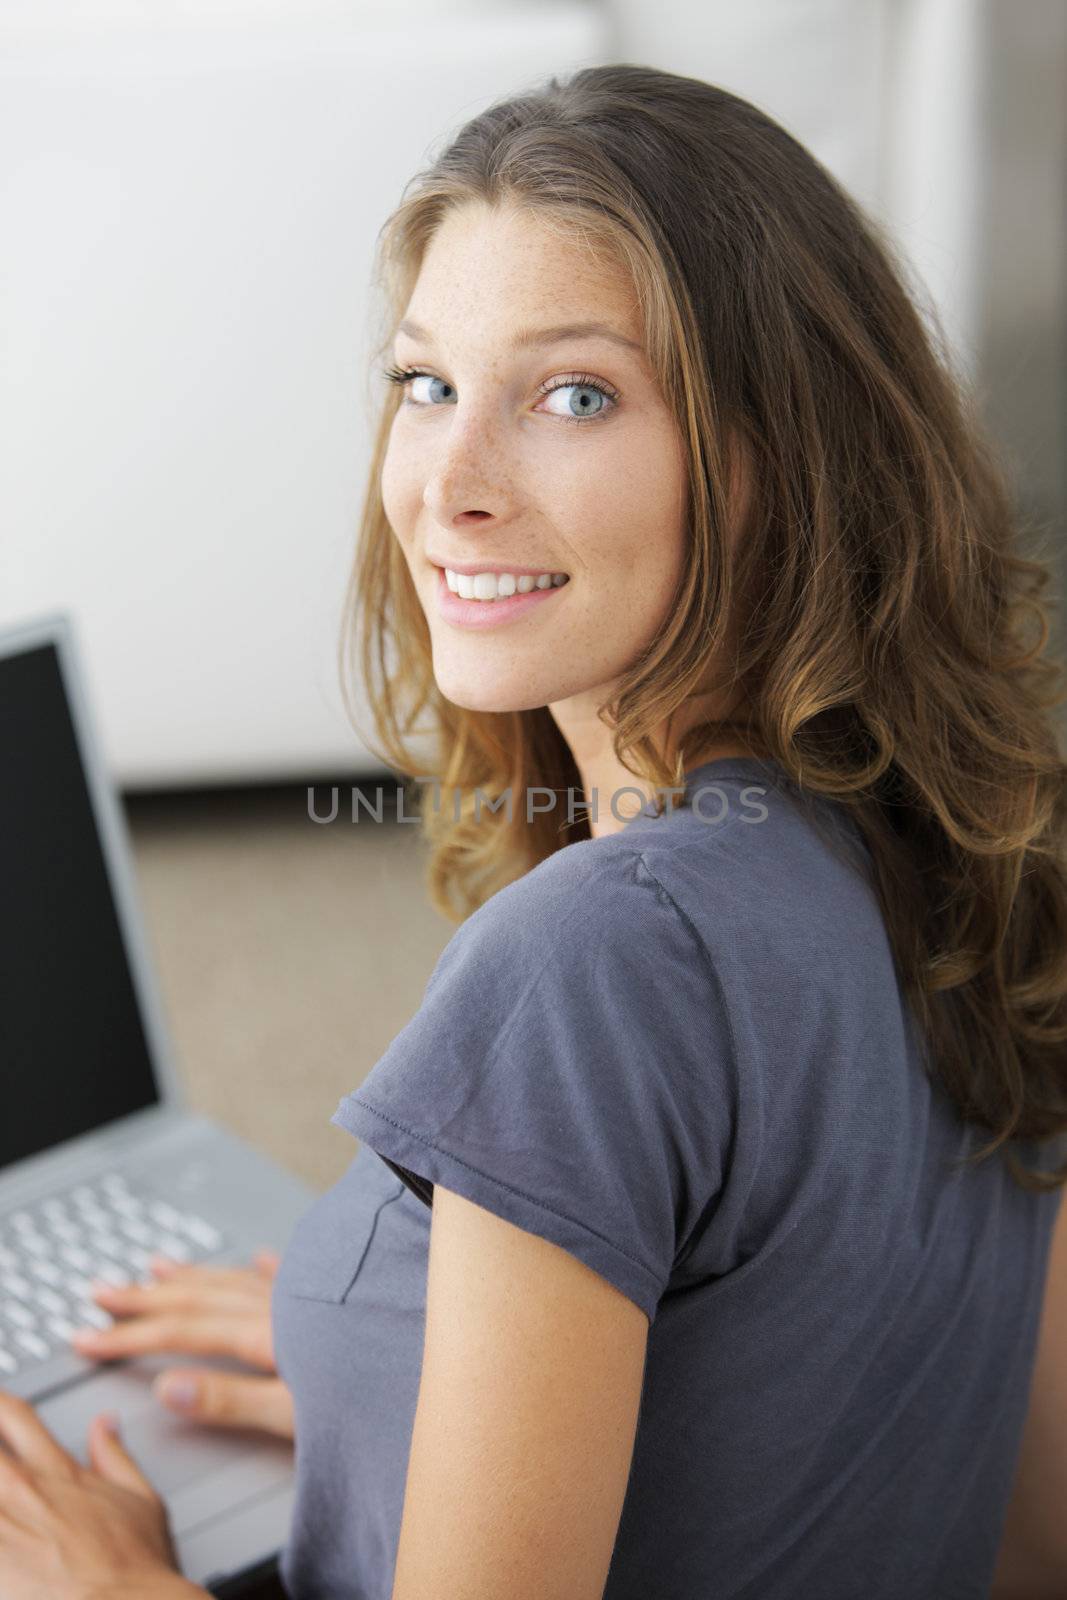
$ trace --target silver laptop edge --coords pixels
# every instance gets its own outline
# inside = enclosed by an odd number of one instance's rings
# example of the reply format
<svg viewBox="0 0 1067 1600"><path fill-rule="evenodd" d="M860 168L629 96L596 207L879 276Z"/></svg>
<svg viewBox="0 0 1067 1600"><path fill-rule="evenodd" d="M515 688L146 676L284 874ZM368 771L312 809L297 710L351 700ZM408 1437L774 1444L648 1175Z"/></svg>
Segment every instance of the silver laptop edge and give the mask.
<svg viewBox="0 0 1067 1600"><path fill-rule="evenodd" d="M109 1124L14 1163L0 1171L0 1197L10 1182L17 1185L52 1168L63 1169L84 1147L92 1145L96 1154L105 1155L165 1131L176 1116L190 1116L174 1060L167 1023L148 950L145 921L131 867L132 843L121 806L103 763L101 741L83 684L85 675L80 631L70 613L57 610L0 630L0 659L38 647L54 645L72 720L73 728L135 994L141 1014L160 1103L124 1116Z"/></svg>
<svg viewBox="0 0 1067 1600"><path fill-rule="evenodd" d="M58 609L0 629L0 660L40 647L54 647L136 1004L140 1014L159 1103L117 1118L0 1168L0 1214L79 1176L143 1154L160 1139L176 1149L218 1151L220 1140L228 1144L253 1183L267 1186L276 1201L275 1216L294 1218L315 1196L309 1187L209 1118L190 1113L178 1076L167 1022L155 975L134 873L132 842L118 795L109 777L86 688L80 631L70 613ZM293 1493L292 1473L280 1452L281 1442L264 1439L262 1451L250 1453L246 1493L240 1493L241 1475L237 1470L231 1509L216 1502L212 1519L192 1523L180 1543L185 1574L201 1582L229 1580L263 1559L282 1542ZM68 1423L99 1383L121 1382L126 1362L111 1368L96 1369L52 1389L51 1399L38 1399L43 1414ZM140 1358L141 1381L150 1367L171 1363L164 1357ZM232 1481L239 1462L227 1469ZM210 1363L227 1368L229 1360Z"/></svg>

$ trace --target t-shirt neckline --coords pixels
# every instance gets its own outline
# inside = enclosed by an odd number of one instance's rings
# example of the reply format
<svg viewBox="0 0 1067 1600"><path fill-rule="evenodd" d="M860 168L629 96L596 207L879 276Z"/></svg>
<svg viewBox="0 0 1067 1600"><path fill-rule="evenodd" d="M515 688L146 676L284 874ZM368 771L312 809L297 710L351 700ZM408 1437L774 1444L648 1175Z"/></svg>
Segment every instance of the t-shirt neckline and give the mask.
<svg viewBox="0 0 1067 1600"><path fill-rule="evenodd" d="M738 778L762 780L771 784L779 784L788 777L780 762L774 756L734 755L713 758L687 770L684 774L684 792L676 803L679 808L689 805L695 792L704 784L714 782L716 778ZM644 817L657 817L656 802L657 797L653 796L635 815L627 820L622 831ZM668 802L665 810L668 815L672 807Z"/></svg>

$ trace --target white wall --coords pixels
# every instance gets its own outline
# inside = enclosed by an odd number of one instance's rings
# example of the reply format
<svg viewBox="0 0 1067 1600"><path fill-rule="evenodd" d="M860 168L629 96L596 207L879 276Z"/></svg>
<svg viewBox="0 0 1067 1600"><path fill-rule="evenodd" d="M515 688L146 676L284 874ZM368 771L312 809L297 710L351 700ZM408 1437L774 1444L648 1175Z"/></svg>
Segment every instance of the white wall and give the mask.
<svg viewBox="0 0 1067 1600"><path fill-rule="evenodd" d="M625 0L603 7L566 3L454 5L426 0L380 8L280 0L186 0L147 12L138 4L0 3L0 406L0 623L61 605L75 610L88 651L90 684L114 774L128 787L374 771L343 715L334 666L341 602L366 468L365 293L375 232L431 145L490 100L549 74L599 60L635 60L704 77L750 97L786 124L877 214L889 219L933 294L965 365L974 343L974 13L972 0Z"/></svg>
<svg viewBox="0 0 1067 1600"><path fill-rule="evenodd" d="M166 785L374 770L344 718L334 665L342 596L366 466L365 294L375 233L432 142L496 96L557 69L595 59L602 35L596 14L576 4L438 16L436 6L391 8L387 18L349 8L293 6L165 8L146 26L135 7L8 7L0 13L0 383L0 623L61 605L75 610L86 646L90 684L112 770L125 786Z"/></svg>
<svg viewBox="0 0 1067 1600"><path fill-rule="evenodd" d="M716 83L753 101L794 133L890 231L922 288L929 293L963 371L973 370L978 314L974 242L977 220L982 74L981 0L745 0L656 0L614 0L619 54Z"/></svg>

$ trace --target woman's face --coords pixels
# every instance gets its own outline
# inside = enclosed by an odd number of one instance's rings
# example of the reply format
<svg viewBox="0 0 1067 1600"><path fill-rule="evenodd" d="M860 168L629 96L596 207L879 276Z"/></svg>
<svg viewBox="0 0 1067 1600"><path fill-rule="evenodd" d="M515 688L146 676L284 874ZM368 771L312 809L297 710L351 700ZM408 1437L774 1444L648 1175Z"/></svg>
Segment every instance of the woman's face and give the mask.
<svg viewBox="0 0 1067 1600"><path fill-rule="evenodd" d="M445 699L474 711L524 710L594 693L600 699L663 625L685 556L686 464L683 443L642 350L643 328L632 282L623 271L531 214L478 204L449 213L431 240L394 346L397 368L423 374L406 381L381 474L385 512L404 553L429 625L436 682ZM498 574L500 597L463 599L449 589L446 567L475 584L475 593L498 591L486 574Z"/></svg>

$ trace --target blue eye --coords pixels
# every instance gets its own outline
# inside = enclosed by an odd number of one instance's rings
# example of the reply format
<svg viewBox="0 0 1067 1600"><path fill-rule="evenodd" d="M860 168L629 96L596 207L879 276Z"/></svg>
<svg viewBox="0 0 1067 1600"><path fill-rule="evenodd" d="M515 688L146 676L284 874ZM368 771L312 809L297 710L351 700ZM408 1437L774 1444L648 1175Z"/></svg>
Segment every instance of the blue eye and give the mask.
<svg viewBox="0 0 1067 1600"><path fill-rule="evenodd" d="M588 374L577 373L542 387L541 393L546 398L558 393L571 395L562 405L565 409L552 409L550 414L562 420L580 423L607 415L618 403L618 397L606 384ZM433 374L416 369L393 367L385 370L384 376L391 382L411 390L410 404L432 408L439 402L449 403L456 399L456 390L452 385ZM425 390L416 390L416 384L428 385Z"/></svg>
<svg viewBox="0 0 1067 1600"><path fill-rule="evenodd" d="M436 399L450 400L455 398L455 390L451 385L431 374L411 369L389 368L384 375L389 381L414 390L415 382L423 382L430 385L439 384L441 388L434 399L432 388L430 395L424 393L418 398L412 398L411 403L418 405L434 404Z"/></svg>
<svg viewBox="0 0 1067 1600"><path fill-rule="evenodd" d="M598 385L590 382L577 382L570 381L556 385L547 391L546 399L558 394L570 396L563 404L565 409L551 413L564 416L569 420L581 420L585 418L598 416L606 410L610 397L605 390Z"/></svg>

